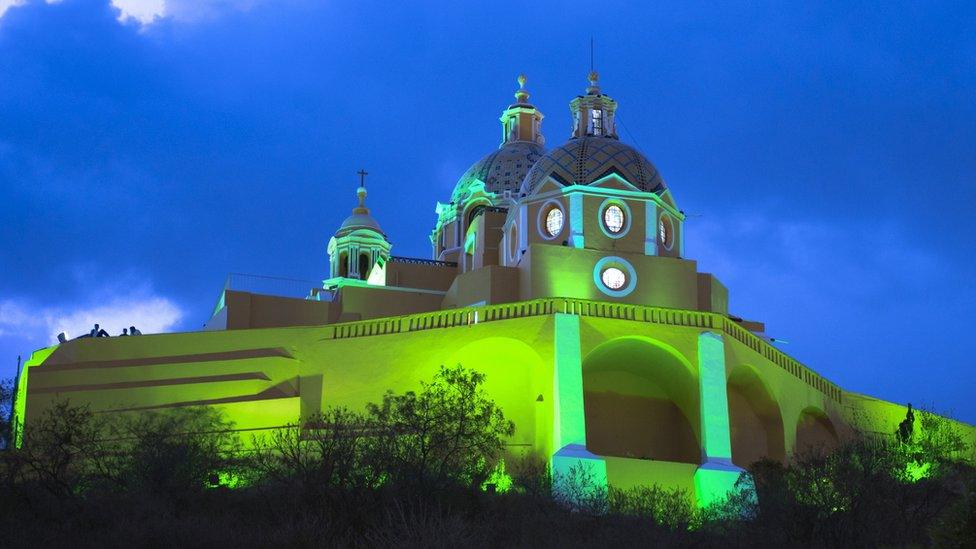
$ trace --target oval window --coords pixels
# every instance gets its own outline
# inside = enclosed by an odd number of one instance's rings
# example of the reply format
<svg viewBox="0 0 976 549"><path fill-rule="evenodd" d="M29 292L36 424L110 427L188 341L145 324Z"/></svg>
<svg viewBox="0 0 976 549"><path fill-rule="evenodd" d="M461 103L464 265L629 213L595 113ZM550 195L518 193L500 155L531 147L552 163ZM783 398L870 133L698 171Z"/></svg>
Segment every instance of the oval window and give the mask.
<svg viewBox="0 0 976 549"><path fill-rule="evenodd" d="M670 217L662 215L659 221L659 242L664 248L670 250L672 246L672 239L673 229Z"/></svg>
<svg viewBox="0 0 976 549"><path fill-rule="evenodd" d="M626 276L623 271L615 267L611 267L604 270L601 275L602 282L611 290L618 290L626 284Z"/></svg>
<svg viewBox="0 0 976 549"><path fill-rule="evenodd" d="M564 215L561 209L554 207L548 211L546 218L546 231L550 237L555 237L562 231L564 222Z"/></svg>
<svg viewBox="0 0 976 549"><path fill-rule="evenodd" d="M610 233L620 233L624 226L625 220L625 215L621 207L615 204L612 204L605 209L603 217L605 226Z"/></svg>

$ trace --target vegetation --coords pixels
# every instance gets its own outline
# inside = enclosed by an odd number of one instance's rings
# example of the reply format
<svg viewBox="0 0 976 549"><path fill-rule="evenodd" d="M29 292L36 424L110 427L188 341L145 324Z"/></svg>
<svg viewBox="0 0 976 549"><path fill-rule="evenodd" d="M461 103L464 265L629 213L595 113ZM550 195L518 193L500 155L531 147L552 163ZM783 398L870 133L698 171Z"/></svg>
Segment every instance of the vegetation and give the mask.
<svg viewBox="0 0 976 549"><path fill-rule="evenodd" d="M624 490L599 486L582 466L562 478L554 478L542 456L506 454L504 442L516 428L482 390L484 375L459 367L444 368L417 392L390 393L361 412L333 409L294 425L243 440L229 431L233 426L212 410L187 408L100 415L62 401L30 425L21 448L0 452L0 518L7 547L32 544L81 546L152 545L315 545L502 546L549 545L844 546L909 545L976 546L976 471L959 457L969 450L939 416L922 412L911 437L856 437L832 452L809 451L785 465L765 460L751 467L751 481L725 504L701 510L693 506L688 493L655 487Z"/></svg>

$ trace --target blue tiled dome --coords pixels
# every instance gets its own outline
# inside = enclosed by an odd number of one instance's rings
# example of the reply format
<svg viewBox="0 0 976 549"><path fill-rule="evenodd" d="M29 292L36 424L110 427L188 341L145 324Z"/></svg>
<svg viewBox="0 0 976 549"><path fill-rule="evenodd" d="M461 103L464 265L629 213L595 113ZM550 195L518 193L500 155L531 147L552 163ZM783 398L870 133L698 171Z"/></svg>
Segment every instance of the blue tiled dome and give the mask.
<svg viewBox="0 0 976 549"><path fill-rule="evenodd" d="M663 194L667 188L660 174L653 164L634 148L612 137L594 136L586 136L571 139L565 144L542 156L529 171L521 185L520 193L527 195L533 192L549 175L563 185L579 184L588 185L614 172L642 191Z"/></svg>
<svg viewBox="0 0 976 549"><path fill-rule="evenodd" d="M459 179L452 196L452 202L463 201L471 183L477 180L484 182L486 191L499 194L507 190L517 194L523 180L533 165L544 153L543 147L536 143L521 141L508 143L487 155L470 167Z"/></svg>

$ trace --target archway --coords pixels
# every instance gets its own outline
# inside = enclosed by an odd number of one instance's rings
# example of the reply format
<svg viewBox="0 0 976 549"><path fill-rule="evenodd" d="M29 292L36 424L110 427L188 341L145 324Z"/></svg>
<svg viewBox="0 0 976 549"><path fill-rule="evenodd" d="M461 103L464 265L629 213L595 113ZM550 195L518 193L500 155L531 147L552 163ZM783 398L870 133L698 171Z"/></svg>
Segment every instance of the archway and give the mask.
<svg viewBox="0 0 976 549"><path fill-rule="evenodd" d="M518 446L541 448L551 436L551 407L550 402L552 387L551 378L542 375L543 361L535 349L523 341L506 337L489 337L468 343L452 354L447 365L460 365L486 375L484 389L489 396L502 410L506 418L512 420L516 426L516 432L511 444Z"/></svg>
<svg viewBox="0 0 976 549"><path fill-rule="evenodd" d="M369 255L365 253L361 253L359 256L358 268L359 270L359 278L365 281L368 277L370 268L371 268Z"/></svg>
<svg viewBox="0 0 976 549"><path fill-rule="evenodd" d="M728 397L732 459L736 465L746 468L763 458L767 458L784 462L786 457L783 423L780 407L759 374L752 366L739 365L732 369L728 378Z"/></svg>
<svg viewBox="0 0 976 549"><path fill-rule="evenodd" d="M822 452L828 452L836 448L839 444L839 438L832 422L824 411L814 407L808 407L802 411L796 425L796 438L795 453L800 453L813 451Z"/></svg>
<svg viewBox="0 0 976 549"><path fill-rule="evenodd" d="M583 361L584 401L588 450L599 455L691 463L701 463L697 380L686 360L675 350L667 345L644 337L621 337L602 344L588 354Z"/></svg>

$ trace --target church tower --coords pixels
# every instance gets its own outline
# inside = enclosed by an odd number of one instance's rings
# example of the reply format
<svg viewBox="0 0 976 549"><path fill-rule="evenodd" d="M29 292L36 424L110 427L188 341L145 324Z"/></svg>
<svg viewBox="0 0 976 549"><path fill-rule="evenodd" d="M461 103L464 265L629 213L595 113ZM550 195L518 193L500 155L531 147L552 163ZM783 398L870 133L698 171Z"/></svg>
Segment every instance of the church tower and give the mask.
<svg viewBox="0 0 976 549"><path fill-rule="evenodd" d="M360 171L361 183L357 190L358 206L352 209L352 213L341 225L329 242L328 251L330 262L330 272L329 281L339 283L341 279L367 280L374 266L378 264L383 267L390 256L390 251L392 246L365 204L367 194L364 177L368 173Z"/></svg>

